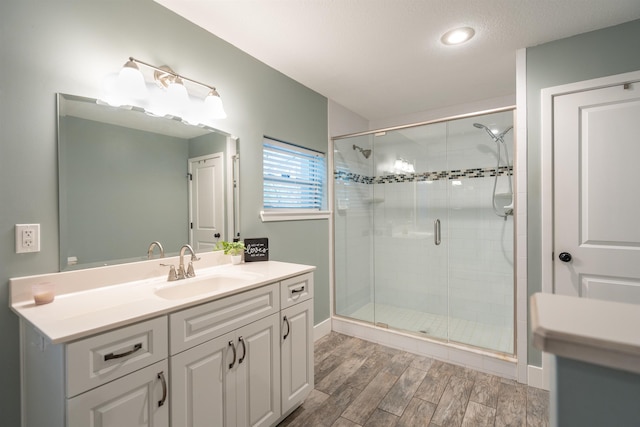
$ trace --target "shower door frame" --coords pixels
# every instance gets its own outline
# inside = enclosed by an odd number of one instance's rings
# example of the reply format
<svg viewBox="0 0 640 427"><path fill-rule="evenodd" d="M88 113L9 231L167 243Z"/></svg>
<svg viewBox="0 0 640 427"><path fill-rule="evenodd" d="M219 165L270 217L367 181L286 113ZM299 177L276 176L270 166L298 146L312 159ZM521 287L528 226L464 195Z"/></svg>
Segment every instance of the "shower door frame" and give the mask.
<svg viewBox="0 0 640 427"><path fill-rule="evenodd" d="M513 124L514 128L512 162L513 192L514 204L517 200L515 196L518 190L516 157L518 152L517 135L517 110L515 105L508 106L452 116L409 124L347 134L331 137L329 146L330 158L328 163L330 168L329 172L332 178L329 187L329 208L332 213L330 221L330 243L331 247L330 264L330 295L331 317L378 330L388 330L396 333L407 334L416 339L432 342L452 348L462 349L467 348L477 353L505 359L517 363L518 347L518 325L519 319L517 305L518 296L517 275L517 244L518 216L513 214L513 247L514 253L513 276L513 320L512 324L513 332L513 353L507 353L449 340L443 340L433 337L425 336L414 332L391 328L376 324L375 317L373 322L356 319L342 315L336 313L336 301L335 294L336 290L335 261L335 195L334 158L335 140L371 135L378 133L449 122L456 120L510 111L514 114Z"/></svg>

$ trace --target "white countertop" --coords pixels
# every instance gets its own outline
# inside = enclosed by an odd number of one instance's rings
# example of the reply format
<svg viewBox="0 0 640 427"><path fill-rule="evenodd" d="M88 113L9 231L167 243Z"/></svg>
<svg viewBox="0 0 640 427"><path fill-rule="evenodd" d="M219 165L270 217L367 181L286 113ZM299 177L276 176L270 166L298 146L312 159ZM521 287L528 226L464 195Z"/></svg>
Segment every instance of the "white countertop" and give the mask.
<svg viewBox="0 0 640 427"><path fill-rule="evenodd" d="M531 316L534 346L542 350L560 356L607 367L640 374L640 305L622 303L543 293L536 293L531 298Z"/></svg>
<svg viewBox="0 0 640 427"><path fill-rule="evenodd" d="M234 265L226 263L227 257L205 254L202 262L194 263L197 277L171 282L167 281L167 267L159 267L159 263L175 263L176 259L170 258L123 265L10 279L10 307L19 316L31 324L53 343L64 343L118 327L210 301L315 270L313 266L272 261L245 263ZM195 296L176 299L166 299L156 295L155 291L162 288L192 284L216 276L243 277L240 283L235 282L227 285L222 281L208 291ZM44 305L35 305L31 291L31 285L44 281L54 282L56 287L55 301Z"/></svg>

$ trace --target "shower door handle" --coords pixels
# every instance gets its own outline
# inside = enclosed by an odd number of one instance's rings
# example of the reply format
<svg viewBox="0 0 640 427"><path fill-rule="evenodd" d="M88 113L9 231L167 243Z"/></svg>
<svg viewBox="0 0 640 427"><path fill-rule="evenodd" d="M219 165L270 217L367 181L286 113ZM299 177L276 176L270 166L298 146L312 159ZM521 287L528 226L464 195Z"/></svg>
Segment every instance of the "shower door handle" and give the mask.
<svg viewBox="0 0 640 427"><path fill-rule="evenodd" d="M440 221L441 220L437 219L434 222L434 244L436 245L440 245L441 243L441 228Z"/></svg>

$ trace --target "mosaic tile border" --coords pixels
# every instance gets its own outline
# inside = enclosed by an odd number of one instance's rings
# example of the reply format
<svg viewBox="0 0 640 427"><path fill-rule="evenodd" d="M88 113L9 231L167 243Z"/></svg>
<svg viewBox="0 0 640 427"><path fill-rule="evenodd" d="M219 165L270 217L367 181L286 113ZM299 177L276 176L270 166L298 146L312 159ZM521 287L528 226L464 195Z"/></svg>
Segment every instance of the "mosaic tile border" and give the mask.
<svg viewBox="0 0 640 427"><path fill-rule="evenodd" d="M476 178L495 177L496 175L495 166L488 168L477 168L457 170L430 172L407 174L394 174L372 177L356 174L342 170L334 170L334 179L341 181L368 184L400 183L430 181ZM498 170L498 176L513 175L513 167L501 166Z"/></svg>

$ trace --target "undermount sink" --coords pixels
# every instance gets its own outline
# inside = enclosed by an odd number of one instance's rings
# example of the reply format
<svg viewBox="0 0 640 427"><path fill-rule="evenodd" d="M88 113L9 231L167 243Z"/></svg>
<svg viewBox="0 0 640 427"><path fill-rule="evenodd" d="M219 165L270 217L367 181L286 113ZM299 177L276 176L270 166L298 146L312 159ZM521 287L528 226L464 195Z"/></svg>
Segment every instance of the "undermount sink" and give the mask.
<svg viewBox="0 0 640 427"><path fill-rule="evenodd" d="M188 298L197 296L213 292L222 288L230 288L238 286L246 285L257 280L253 275L217 275L203 278L194 278L176 281L164 286L158 288L153 292L159 297L165 299L172 300Z"/></svg>

